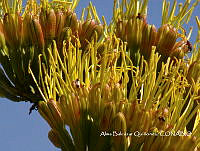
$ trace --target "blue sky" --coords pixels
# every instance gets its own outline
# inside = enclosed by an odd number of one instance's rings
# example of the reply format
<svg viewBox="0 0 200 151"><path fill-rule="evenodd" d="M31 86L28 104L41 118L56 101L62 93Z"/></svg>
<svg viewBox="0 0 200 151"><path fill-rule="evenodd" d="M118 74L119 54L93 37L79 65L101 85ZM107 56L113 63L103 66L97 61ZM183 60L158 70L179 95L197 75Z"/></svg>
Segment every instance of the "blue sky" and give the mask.
<svg viewBox="0 0 200 151"><path fill-rule="evenodd" d="M59 151L59 149L55 148L49 141L47 137L50 128L46 122L41 118L39 114L35 111L30 115L28 115L29 109L31 105L30 103L20 102L22 103L15 103L5 99L0 98L0 150L5 151ZM95 5L100 16L105 15L107 22L111 21L112 13L113 0L80 0L81 1L76 11L79 15L82 8L87 6L90 1ZM161 16L162 0L149 0L149 10L148 23L157 25L155 27L159 27L161 20ZM188 27L193 26L194 30L192 38L193 43L196 38L197 28L194 16L200 16L200 3L195 10L191 20L190 24L185 26ZM179 2L183 2L185 0L176 0Z"/></svg>

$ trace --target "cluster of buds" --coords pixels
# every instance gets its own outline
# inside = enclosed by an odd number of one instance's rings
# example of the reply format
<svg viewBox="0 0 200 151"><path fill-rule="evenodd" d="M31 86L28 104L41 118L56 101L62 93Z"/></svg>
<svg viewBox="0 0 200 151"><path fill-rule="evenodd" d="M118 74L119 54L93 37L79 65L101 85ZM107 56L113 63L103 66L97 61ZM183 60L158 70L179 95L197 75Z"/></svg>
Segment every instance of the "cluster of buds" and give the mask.
<svg viewBox="0 0 200 151"><path fill-rule="evenodd" d="M0 26L2 26L2 29L1 29L6 41L7 46L13 49L17 48L21 45L22 41L22 33L23 27L22 22L22 18L19 13L20 12L17 12L12 14L6 13L3 18L2 25L1 24ZM5 45L4 46L5 48Z"/></svg>
<svg viewBox="0 0 200 151"><path fill-rule="evenodd" d="M120 20L117 21L116 26L116 36L123 40L124 42L125 40L128 44L127 43L128 48L129 48L135 53L137 52L141 45L142 37L143 33L141 32L144 26L147 24L145 20L146 20L146 18L142 18L134 16L133 16L128 19Z"/></svg>
<svg viewBox="0 0 200 151"><path fill-rule="evenodd" d="M78 123L80 119L80 106L79 101L80 103L78 96L77 96L74 94L72 94L69 99L66 99L66 96L61 96L58 102L59 104L60 109L62 114L61 113L62 119L63 119L65 124L70 126L71 127L75 127ZM66 114L66 110L68 111Z"/></svg>
<svg viewBox="0 0 200 151"><path fill-rule="evenodd" d="M51 127L51 128L56 129L58 129L63 128L64 124L63 119L61 117L61 112L58 106L58 104L54 99L50 99L46 102L43 101L39 102L38 106L38 110L39 112L42 116L48 123Z"/></svg>
<svg viewBox="0 0 200 151"><path fill-rule="evenodd" d="M95 20L93 19L89 20L88 20L83 23L80 30L81 30L80 34L79 34L81 45L81 47L86 48L90 41L91 42L93 40L94 40L98 41L103 32L103 28L102 25L97 24Z"/></svg>
<svg viewBox="0 0 200 151"><path fill-rule="evenodd" d="M4 15L3 23L0 24L1 28L1 34L4 34L8 47L10 48L29 47L33 45L37 48L42 49L49 46L54 39L60 46L63 42L70 35L67 35L67 29L70 29L72 33L76 38L81 37L80 41L82 45L80 46L84 49L86 47L87 43L91 41L92 37L96 36L97 40L102 34L103 30L102 25L98 24L93 20L89 20L82 22L78 20L76 14L70 10L57 10L53 8L46 9L48 10L41 9L40 14L34 14L30 12L25 12L22 18L19 13L13 14L8 13Z"/></svg>
<svg viewBox="0 0 200 151"><path fill-rule="evenodd" d="M97 42L103 33L103 26L99 23L93 19L89 19L84 21L80 21L72 10L68 9L62 9L55 7L50 7L46 9L42 7L36 12L26 10L23 14L17 13L11 11L2 15L4 15L2 19L0 19L0 62L5 71L7 75L2 71L2 77L9 78L7 83L1 88L1 93L10 93L8 94L3 94L3 96L13 96L8 98L14 101L25 101L36 102L42 98L38 90L29 73L29 68L30 66L35 76L37 73L36 79L37 81L39 76L38 59L38 55L43 55L43 58L41 60L47 63L49 59L48 52L49 48L53 47L53 43L55 40L58 49L61 56L62 57L63 48L68 49L69 42L70 43L75 46L79 41L79 45L78 47L84 51L86 50L89 43L93 41ZM20 87L24 87L23 93L17 90ZM15 89L8 92L2 92L6 89ZM63 44L65 40L65 47ZM12 58L17 57L14 59ZM13 87L12 82L14 85Z"/></svg>
<svg viewBox="0 0 200 151"><path fill-rule="evenodd" d="M161 54L165 61L169 57L173 58L175 57L178 59L182 59L185 55L188 52L192 50L192 47L190 43L186 38L184 35L179 34L176 28L175 28L171 25L166 24L162 26L158 29L156 44L157 46L157 51ZM177 42L177 39L181 37L183 39Z"/></svg>
<svg viewBox="0 0 200 151"><path fill-rule="evenodd" d="M42 101L38 103L38 110L40 114L48 123L52 129L49 132L48 136L50 141L57 147L62 149L63 150L67 150L69 149L74 150L73 142L72 141L69 134L65 128L64 120L63 119L61 115L61 111L59 107L59 103L53 99L50 99L46 102Z"/></svg>
<svg viewBox="0 0 200 151"><path fill-rule="evenodd" d="M145 15L140 15L142 14L138 13L138 16L134 16L134 15L128 19L120 20L117 22L116 27L116 33L117 37L118 37L124 41L128 42L127 43L128 48L130 48L132 53L137 53L139 49L140 51L140 52L145 58L147 60L149 59L152 51L152 46L155 46L157 32L155 27L156 26L147 24L146 17Z"/></svg>
<svg viewBox="0 0 200 151"><path fill-rule="evenodd" d="M184 57L186 53L192 50L192 47L190 43L186 38L184 35L179 34L176 28L171 25L166 24L162 26L156 32L156 27L153 25L147 24L146 19L143 15L142 18L139 13L140 17L136 17L134 16L128 19L120 20L116 23L116 35L122 40L127 42L127 46L131 49L131 52L135 53L139 50L140 54L143 55L146 60L149 60L152 50L152 46L156 46L156 50L160 53L164 62L169 57L180 59ZM177 39L181 36L182 40L177 42Z"/></svg>

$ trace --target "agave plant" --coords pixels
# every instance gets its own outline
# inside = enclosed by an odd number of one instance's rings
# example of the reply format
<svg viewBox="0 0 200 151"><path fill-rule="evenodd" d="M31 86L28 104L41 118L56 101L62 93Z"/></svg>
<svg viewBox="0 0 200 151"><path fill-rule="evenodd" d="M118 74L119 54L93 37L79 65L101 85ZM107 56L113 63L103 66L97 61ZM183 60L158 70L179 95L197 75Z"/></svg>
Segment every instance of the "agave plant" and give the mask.
<svg viewBox="0 0 200 151"><path fill-rule="evenodd" d="M53 1L41 0L39 5L35 0L28 0L24 11L17 0L11 6L4 0L0 25L0 60L1 66L0 95L14 101L31 101L37 109L40 114L47 122L51 128L48 135L50 141L63 151L91 151L95 150L102 151L155 151L159 150L166 151L195 151L200 150L200 80L199 76L200 70L200 55L199 51L200 33L200 22L197 16L198 34L197 40L193 47L194 52L191 58L186 60L184 56L193 48L189 40L192 29L187 36L182 25L189 20L193 10L198 4L198 0L193 3L187 0L175 16L177 2L175 1L170 10L170 3L165 0L163 2L162 24L158 31L155 26L148 24L146 17L147 13L148 0L125 0L121 2L114 0L113 19L108 26L103 16L103 24L99 19L95 7L90 3L85 14L85 8L79 20L74 11L78 3L78 0L68 1ZM69 125L69 131L65 128Z"/></svg>

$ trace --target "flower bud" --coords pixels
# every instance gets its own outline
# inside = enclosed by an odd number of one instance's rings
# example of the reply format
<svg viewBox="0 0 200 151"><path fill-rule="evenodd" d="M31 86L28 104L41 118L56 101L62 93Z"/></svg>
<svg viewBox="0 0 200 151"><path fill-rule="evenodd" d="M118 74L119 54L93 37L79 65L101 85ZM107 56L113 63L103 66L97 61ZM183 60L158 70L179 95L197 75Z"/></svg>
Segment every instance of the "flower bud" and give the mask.
<svg viewBox="0 0 200 151"><path fill-rule="evenodd" d="M200 72L200 61L196 61L192 63L189 68L187 75L187 79L190 84L194 83L191 81L194 81L196 83L199 78Z"/></svg>
<svg viewBox="0 0 200 151"><path fill-rule="evenodd" d="M21 46L23 38L22 40L22 37L23 23L23 18L24 17L20 16L20 12L16 12L17 20L17 33L18 37L17 38L19 42L20 46Z"/></svg>
<svg viewBox="0 0 200 151"><path fill-rule="evenodd" d="M3 23L1 19L0 20L0 32L3 32Z"/></svg>
<svg viewBox="0 0 200 151"><path fill-rule="evenodd" d="M93 38L94 38L94 37L98 40L96 41L98 41L103 33L103 28L102 24L99 24L95 25L95 26L92 33L91 33L90 37ZM95 33L96 35L97 33L97 37L94 36L96 36Z"/></svg>
<svg viewBox="0 0 200 151"><path fill-rule="evenodd" d="M100 99L100 94L101 96L100 91L100 85L101 87L100 83L96 83L98 84L93 85L89 92L88 99L90 112L93 114L97 114L101 111L98 109L100 109L99 107L100 103L98 102L102 101Z"/></svg>
<svg viewBox="0 0 200 151"><path fill-rule="evenodd" d="M72 103L71 101L72 104L73 114L74 119L73 119L76 124L79 122L80 118L80 106L79 102L80 104L78 97L77 95L76 97L76 95L72 93L71 97L72 101L71 99Z"/></svg>
<svg viewBox="0 0 200 151"><path fill-rule="evenodd" d="M58 136L58 135L55 130L51 129L48 134L48 136L49 140L53 143L52 144L58 148L61 148L61 145L60 140Z"/></svg>
<svg viewBox="0 0 200 151"><path fill-rule="evenodd" d="M0 19L0 48L4 48L6 45L5 37L3 31L3 26Z"/></svg>
<svg viewBox="0 0 200 151"><path fill-rule="evenodd" d="M117 20L116 27L116 36L123 40L124 41L126 41L126 33L125 28L127 24L128 20L119 20L118 22Z"/></svg>
<svg viewBox="0 0 200 151"><path fill-rule="evenodd" d="M41 101L39 101L38 106L38 111L40 114L47 122L50 126L50 127L55 128L54 121L54 119L48 106L47 107L47 102Z"/></svg>
<svg viewBox="0 0 200 151"><path fill-rule="evenodd" d="M23 22L22 35L22 46L25 47L32 45L31 39L32 33L30 31L31 15L30 13L26 13L28 14L24 14Z"/></svg>
<svg viewBox="0 0 200 151"><path fill-rule="evenodd" d="M156 38L156 33L157 35L156 29L154 25L150 25L146 24L146 26L145 24L142 32L142 38L140 50L141 54L143 55L146 60L149 60L152 50L152 46L155 46Z"/></svg>
<svg viewBox="0 0 200 151"><path fill-rule="evenodd" d="M149 128L150 128L152 119L150 114L152 113L149 113L147 110L144 114L144 118L142 119L144 119L142 123L143 123L141 127L140 131L147 132L148 132Z"/></svg>
<svg viewBox="0 0 200 151"><path fill-rule="evenodd" d="M127 19L117 21L116 26L116 36L123 40L124 42L125 40L128 44L127 46L134 52L132 53L136 53L140 47L142 38L142 34L143 26L145 26L147 24L145 20L145 18L143 18L140 16L136 17L134 16Z"/></svg>
<svg viewBox="0 0 200 151"><path fill-rule="evenodd" d="M113 135L112 139L113 141L114 149L117 151L122 151L126 150L127 146L126 130L126 120L123 113L119 112L115 117L113 120L112 125Z"/></svg>
<svg viewBox="0 0 200 151"><path fill-rule="evenodd" d="M68 11L64 12L65 18L65 27L70 27L71 25L71 21L73 12L70 10L66 10Z"/></svg>
<svg viewBox="0 0 200 151"><path fill-rule="evenodd" d="M60 112L61 110L60 114L61 112L61 117L66 125L72 126L73 122L72 121L73 114L72 112L72 108L70 104L69 104L70 102L68 101L66 96L64 95L62 95L59 99L58 101Z"/></svg>
<svg viewBox="0 0 200 151"><path fill-rule="evenodd" d="M32 44L37 46L41 49L43 49L45 44L44 40L43 31L42 33L42 28L39 22L39 19L34 16L32 16L30 22L31 22L30 25L31 28L30 29L31 34L30 32L32 43Z"/></svg>
<svg viewBox="0 0 200 151"><path fill-rule="evenodd" d="M136 114L135 109L137 104L134 102L132 102L128 109L127 114L125 114L126 118L126 123L127 121L126 125L127 123L127 129L129 130L130 129L132 125L132 121L134 117L135 112Z"/></svg>
<svg viewBox="0 0 200 151"><path fill-rule="evenodd" d="M103 97L104 101L108 101L110 99L111 93L111 87L107 84L106 84L102 91L102 99Z"/></svg>
<svg viewBox="0 0 200 151"><path fill-rule="evenodd" d="M46 21L46 25L45 29L46 27L45 38L46 40L51 42L54 38L55 40L56 28L56 16L54 10L55 9L50 9L48 13L47 11Z"/></svg>
<svg viewBox="0 0 200 151"><path fill-rule="evenodd" d="M112 99L116 102L114 103L119 103L122 98L122 89L120 84L118 83L117 82L114 86L114 87L112 91Z"/></svg>
<svg viewBox="0 0 200 151"><path fill-rule="evenodd" d="M39 15L39 21L42 28L42 30L44 34L44 35L44 39L46 35L45 34L47 32L46 29L46 22L47 18L46 11L43 9L41 9L41 11Z"/></svg>
<svg viewBox="0 0 200 151"><path fill-rule="evenodd" d="M130 18L127 23L126 28L125 26L126 35L126 39L128 43L127 47L128 45L128 49L129 48L134 52L132 53L136 53L138 50L141 44L142 36L142 32L143 26L146 24L141 20L139 20L135 18Z"/></svg>
<svg viewBox="0 0 200 151"><path fill-rule="evenodd" d="M99 40L100 37L103 33L103 28L101 24L98 24L94 21L96 20L88 20L86 21L82 24L81 31L79 34L81 45L81 46L84 50L87 46L89 41L90 43L92 39L95 38L97 39L95 40ZM98 37L95 37L96 36Z"/></svg>
<svg viewBox="0 0 200 151"><path fill-rule="evenodd" d="M79 21L78 21L76 13L72 13L70 25L70 27L73 33L78 31L79 25Z"/></svg>
<svg viewBox="0 0 200 151"><path fill-rule="evenodd" d="M65 17L66 17L61 10L57 10L55 14L56 16L56 36L57 38L55 39L60 39L57 37L60 37L61 33L63 30L65 22Z"/></svg>
<svg viewBox="0 0 200 151"><path fill-rule="evenodd" d="M19 47L20 43L19 39L18 39L19 37L18 26L17 22L18 24L17 18L18 20L17 14L13 14L7 13L9 14L5 14L3 21L3 25L4 33L6 41L6 43L7 43L9 47L14 48Z"/></svg>
<svg viewBox="0 0 200 151"><path fill-rule="evenodd" d="M111 123L115 114L115 107L113 102L109 102L105 105L103 115L101 121L100 127L102 131L106 131L110 129Z"/></svg>
<svg viewBox="0 0 200 151"><path fill-rule="evenodd" d="M79 28L79 21L78 21L76 13L75 13L70 10L69 10L64 13L65 17L65 25L63 26L68 27L70 27L73 33L73 34L77 32L78 32Z"/></svg>
<svg viewBox="0 0 200 151"><path fill-rule="evenodd" d="M138 126L137 128L138 122L139 122L141 117L139 116L141 113L141 108L138 103L134 101L133 103L132 101L132 104L129 110L127 118L127 123L128 123L127 125L129 129L130 127L131 131L135 131L138 130Z"/></svg>
<svg viewBox="0 0 200 151"><path fill-rule="evenodd" d="M48 106L50 110L53 117L54 123L57 127L57 125L60 127L64 126L63 125L63 119L61 117L61 113L56 101L53 99L49 99L47 103Z"/></svg>
<svg viewBox="0 0 200 151"><path fill-rule="evenodd" d="M174 46L176 42L177 37L177 33L176 29L169 25L164 25L158 29L157 40L158 44L157 42L157 49L159 53L165 57L169 57L173 47L174 47Z"/></svg>
<svg viewBox="0 0 200 151"><path fill-rule="evenodd" d="M87 29L93 27L95 25L95 21L93 20L88 20L84 21L84 23L82 25L82 30L80 34L82 34L84 36L86 33Z"/></svg>

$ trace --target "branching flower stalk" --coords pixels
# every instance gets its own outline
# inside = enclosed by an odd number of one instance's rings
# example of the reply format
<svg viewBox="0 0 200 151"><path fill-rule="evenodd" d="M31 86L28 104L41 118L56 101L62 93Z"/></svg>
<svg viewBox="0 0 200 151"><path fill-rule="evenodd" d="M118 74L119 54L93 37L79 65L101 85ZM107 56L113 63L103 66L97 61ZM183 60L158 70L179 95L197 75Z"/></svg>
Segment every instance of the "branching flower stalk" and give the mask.
<svg viewBox="0 0 200 151"><path fill-rule="evenodd" d="M105 21L104 16L102 24L92 3L84 10L80 19L76 17L75 9L79 0L69 1L41 0L39 5L33 0L28 1L23 11L21 1L15 0L12 5L3 0L1 4L3 6L1 11L2 15L0 22L0 61L1 65L0 80L0 95L14 101L31 101L34 105L31 110L36 106L40 115L44 118L51 128L48 135L50 141L63 151L155 151L159 150L166 151L195 151L200 150L200 77L200 55L199 51L200 22L197 16L198 36L193 48L189 41L192 31L192 28L187 36L182 25L188 22L194 9L198 4L198 0L193 3L189 0L180 5L177 15L175 15L177 2L175 0L170 11L170 3L165 0L163 2L162 25L157 31L155 26L148 24L146 17L147 13L148 0L125 0L121 2L114 0L113 18L109 26ZM183 58L192 48L194 52L189 60Z"/></svg>

